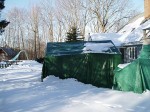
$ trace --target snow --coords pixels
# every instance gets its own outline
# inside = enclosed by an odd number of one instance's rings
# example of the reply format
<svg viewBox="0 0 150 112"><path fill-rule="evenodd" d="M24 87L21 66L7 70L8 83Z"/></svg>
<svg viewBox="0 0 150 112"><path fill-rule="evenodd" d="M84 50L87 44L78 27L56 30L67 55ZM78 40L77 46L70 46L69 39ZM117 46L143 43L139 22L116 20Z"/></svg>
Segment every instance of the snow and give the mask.
<svg viewBox="0 0 150 112"><path fill-rule="evenodd" d="M132 22L125 26L122 30L117 33L121 34L123 35L119 38L120 41L125 43L137 41L140 41L143 36L142 25L141 24L144 19L144 17L141 17L136 20Z"/></svg>
<svg viewBox="0 0 150 112"><path fill-rule="evenodd" d="M122 69L129 65L131 63L127 63L123 64L119 64L118 67Z"/></svg>
<svg viewBox="0 0 150 112"><path fill-rule="evenodd" d="M84 44L85 47L83 49L83 53L110 53L108 54L113 53L114 53L116 52L112 52L110 48L114 46L112 43L88 43Z"/></svg>
<svg viewBox="0 0 150 112"><path fill-rule="evenodd" d="M40 81L42 65L34 61L29 60L27 61L22 61L17 65L13 65L9 67L4 69L0 69L0 112L149 112L150 106L150 92L148 91L142 94L136 94L132 92L124 92L112 90L113 89L99 88L95 87L89 84L84 84L73 79L66 79L62 80L57 77L51 76L47 77L43 82Z"/></svg>
<svg viewBox="0 0 150 112"><path fill-rule="evenodd" d="M6 62L2 61L1 60L0 64L6 64Z"/></svg>
<svg viewBox="0 0 150 112"><path fill-rule="evenodd" d="M141 17L132 22L128 24L122 29L119 31L119 34L124 34L126 32L130 33L133 29L137 29L140 25L141 23L144 19L144 17Z"/></svg>
<svg viewBox="0 0 150 112"><path fill-rule="evenodd" d="M102 40L112 40L113 42L116 46L120 46L121 44L126 43L132 42L141 41L143 36L143 29L148 28L150 27L150 20L145 21L147 22L141 23L144 21L144 17L139 17L133 20L119 31L118 33L100 33L92 34L91 37L93 41Z"/></svg>
<svg viewBox="0 0 150 112"><path fill-rule="evenodd" d="M106 40L112 40L113 43L115 43L115 45L119 45L122 43L119 41L119 37L122 35L115 33L96 33L91 35L92 41Z"/></svg>
<svg viewBox="0 0 150 112"><path fill-rule="evenodd" d="M150 28L150 24L149 24L144 27L142 28L145 29L149 29Z"/></svg>
<svg viewBox="0 0 150 112"><path fill-rule="evenodd" d="M46 77L42 83L41 80L42 66L43 65L31 60L26 61L18 62L18 65L13 65L7 68L0 69L0 112L149 112L150 106L150 91L147 91L142 94L138 94L131 92L127 92L117 91L112 89L102 88L98 88L89 84L84 84L79 82L75 79L65 79L63 80L53 76ZM118 46L124 43L139 41L143 38L143 33L142 29L149 28L150 20L146 21L145 23L141 24L145 18L140 17L139 18L131 22L127 25L121 30L117 33L99 33L91 35L92 40L98 41L101 40L112 40L115 45ZM88 52L95 52L103 50L108 50L108 47L111 47L111 45L107 43L107 48L105 48L106 44L105 45L101 44L101 46L97 46L97 44L90 44L86 43L86 48L82 49ZM129 63L125 64L121 64L117 66L121 68L126 67Z"/></svg>

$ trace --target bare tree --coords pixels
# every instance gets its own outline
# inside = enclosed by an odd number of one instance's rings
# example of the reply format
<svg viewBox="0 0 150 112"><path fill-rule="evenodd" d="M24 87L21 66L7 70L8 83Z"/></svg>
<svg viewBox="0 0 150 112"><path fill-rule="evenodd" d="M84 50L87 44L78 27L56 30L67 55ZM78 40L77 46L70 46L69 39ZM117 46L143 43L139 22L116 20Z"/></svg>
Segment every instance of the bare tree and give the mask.
<svg viewBox="0 0 150 112"><path fill-rule="evenodd" d="M6 42L8 45L12 45L14 48L17 47L19 48L17 49L23 49L25 48L24 37L24 29L25 21L24 23L25 19L25 11L22 9L15 8L13 9L12 10L8 12L7 18L9 19L11 23L10 24L6 30L5 34Z"/></svg>
<svg viewBox="0 0 150 112"><path fill-rule="evenodd" d="M56 19L58 26L56 30L57 33L58 31L57 35L58 33L57 38L57 42L62 42L63 41L62 36L63 38L63 33L64 29L63 31L63 26L65 26L61 17L60 18L60 13L57 11L55 15L56 17Z"/></svg>
<svg viewBox="0 0 150 112"><path fill-rule="evenodd" d="M53 0L43 0L41 3L41 7L42 11L41 14L42 16L41 17L43 22L43 26L44 24L48 32L48 37L50 42L53 42L54 40L54 27L53 29L54 23L54 10L52 6Z"/></svg>
<svg viewBox="0 0 150 112"><path fill-rule="evenodd" d="M59 10L59 13L65 24L66 31L68 31L72 26L79 27L80 23L80 8L81 10L80 0L72 0L74 1L70 0L57 0L56 4L57 4L58 9L56 10Z"/></svg>
<svg viewBox="0 0 150 112"><path fill-rule="evenodd" d="M1 41L6 45L8 45L14 48L22 49L26 49L29 53L29 59L33 59L44 56L44 51L47 42L56 42L54 41L61 42L65 40L66 34L72 26L80 29L82 35L89 34L86 30L88 27L93 33L102 32L108 32L113 31L113 32L117 31L124 25L128 22L129 18L133 17L136 13L131 11L134 11L128 7L130 2L129 0L42 0L42 2L38 5L31 7L31 9L27 11L21 9L15 8L9 11L7 14L8 21L10 21L10 23L6 29L4 34L4 38L1 38Z"/></svg>
<svg viewBox="0 0 150 112"><path fill-rule="evenodd" d="M97 32L106 32L110 30L114 25L120 21L125 18L129 18L129 13L128 13L131 9L128 7L130 2L128 1L130 0L89 0L90 4L90 10L92 14L93 12L93 16L96 20L94 21L97 23L98 27Z"/></svg>
<svg viewBox="0 0 150 112"><path fill-rule="evenodd" d="M89 1L87 0L83 1L80 1L81 8L80 11L80 27L82 35L85 36L86 28L89 22L90 23L91 22L93 18L92 19L92 14L90 13L89 6Z"/></svg>
<svg viewBox="0 0 150 112"><path fill-rule="evenodd" d="M56 0L57 14L56 12L57 16L57 20L61 20L61 25L62 25L64 30L62 31L66 33L70 28L75 27L79 29L80 29L81 33L80 33L83 37L85 34L85 30L87 25L91 20L90 14L88 6L89 5L87 0L82 1L80 0ZM59 24L60 26L60 23Z"/></svg>
<svg viewBox="0 0 150 112"><path fill-rule="evenodd" d="M39 38L39 32L40 18L40 10L41 12L40 7L36 6L33 6L31 10L30 16L28 17L30 17L30 21L29 24L31 29L30 29L32 32L34 39L34 54L35 58L34 56L35 59L38 58L38 54L37 51L39 50L40 52L40 47L39 48L36 46L41 46L38 44L40 44L39 41L40 41Z"/></svg>

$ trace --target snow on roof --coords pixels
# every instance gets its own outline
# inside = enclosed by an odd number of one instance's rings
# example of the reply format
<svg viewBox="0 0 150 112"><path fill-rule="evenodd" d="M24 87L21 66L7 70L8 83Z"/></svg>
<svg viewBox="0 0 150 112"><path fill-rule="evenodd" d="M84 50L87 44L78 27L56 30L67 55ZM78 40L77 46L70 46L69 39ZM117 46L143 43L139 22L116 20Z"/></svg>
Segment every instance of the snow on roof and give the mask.
<svg viewBox="0 0 150 112"><path fill-rule="evenodd" d="M144 17L138 17L137 19L133 21L128 24L117 33L100 33L92 34L91 36L92 40L112 40L115 45L118 46L119 46L124 43L134 42L141 41L141 40L143 37L143 29L148 28L150 28L150 20L148 20L144 22L142 21L144 21Z"/></svg>
<svg viewBox="0 0 150 112"><path fill-rule="evenodd" d="M141 25L140 25L144 19L144 17L141 17L139 18L133 22L128 24L129 25L126 25L123 29L118 32L118 33L122 35L119 39L122 43L126 43L136 41L141 41L139 40L143 37L143 33Z"/></svg>
<svg viewBox="0 0 150 112"><path fill-rule="evenodd" d="M133 29L137 29L140 25L144 19L144 17L139 17L141 18L136 18L138 19L128 24L117 33L122 34L124 34L128 32L128 33L132 32Z"/></svg>
<svg viewBox="0 0 150 112"><path fill-rule="evenodd" d="M13 50L15 49L10 48L0 47L0 49L4 51L8 56L14 56L18 53L17 52Z"/></svg>
<svg viewBox="0 0 150 112"><path fill-rule="evenodd" d="M92 41L106 40L110 40L114 43L115 43L116 46L120 45L122 43L118 40L121 35L117 33L95 33L97 34L93 34L91 35Z"/></svg>
<svg viewBox="0 0 150 112"><path fill-rule="evenodd" d="M150 22L149 21L145 23L147 23L149 22L149 24L146 24L143 28L143 30L150 30Z"/></svg>

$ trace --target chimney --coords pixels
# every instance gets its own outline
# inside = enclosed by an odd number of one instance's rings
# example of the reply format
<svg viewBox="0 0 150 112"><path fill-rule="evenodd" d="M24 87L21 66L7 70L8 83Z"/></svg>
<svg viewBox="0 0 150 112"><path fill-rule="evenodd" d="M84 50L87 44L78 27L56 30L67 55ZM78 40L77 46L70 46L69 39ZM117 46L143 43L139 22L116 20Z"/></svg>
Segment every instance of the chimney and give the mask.
<svg viewBox="0 0 150 112"><path fill-rule="evenodd" d="M150 0L144 0L144 15L145 19L149 19L150 17Z"/></svg>

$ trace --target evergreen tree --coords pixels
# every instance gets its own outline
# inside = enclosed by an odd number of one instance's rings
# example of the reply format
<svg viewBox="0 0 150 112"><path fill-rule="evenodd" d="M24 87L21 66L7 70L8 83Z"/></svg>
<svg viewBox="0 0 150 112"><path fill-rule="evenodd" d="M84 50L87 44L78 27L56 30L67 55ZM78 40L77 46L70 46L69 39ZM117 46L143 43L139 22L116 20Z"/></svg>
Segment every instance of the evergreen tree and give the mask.
<svg viewBox="0 0 150 112"><path fill-rule="evenodd" d="M71 41L77 41L77 28L75 27L70 27L72 28L68 31L70 32L67 32L67 37L66 41L70 42Z"/></svg>
<svg viewBox="0 0 150 112"><path fill-rule="evenodd" d="M1 35L4 31L4 28L10 23L5 20L1 20L1 13L2 9L4 9L5 8L4 3L5 0L0 0L0 33Z"/></svg>

